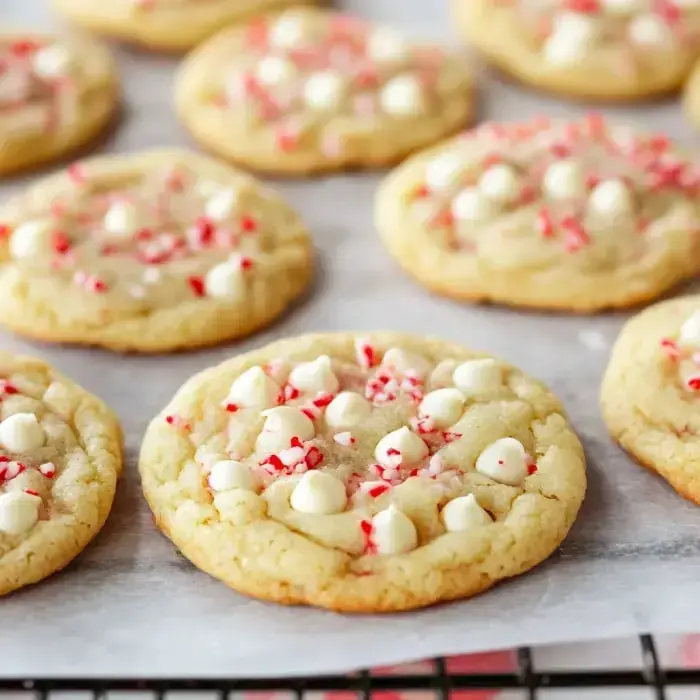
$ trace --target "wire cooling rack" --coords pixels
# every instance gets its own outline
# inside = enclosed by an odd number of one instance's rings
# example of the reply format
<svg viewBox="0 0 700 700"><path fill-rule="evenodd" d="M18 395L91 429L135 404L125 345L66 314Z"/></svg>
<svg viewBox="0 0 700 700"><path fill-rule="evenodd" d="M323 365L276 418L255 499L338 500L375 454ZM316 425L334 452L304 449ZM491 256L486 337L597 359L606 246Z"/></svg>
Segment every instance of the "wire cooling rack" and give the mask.
<svg viewBox="0 0 700 700"><path fill-rule="evenodd" d="M601 698L605 697L604 688L648 688L656 700L667 700L667 689L680 686L700 688L700 670L664 669L660 663L653 637L643 634L639 639L642 664L639 670L622 670L548 671L535 669L531 648L517 649L517 664L514 671L501 673L452 674L447 672L447 661L443 658L434 659L432 673L379 676L363 671L350 675L333 675L296 679L234 679L216 678L204 680L188 679L87 679L83 678L41 679L0 678L0 699L9 693L27 700L50 700L54 693L70 691L86 693L96 700L103 700L109 692L139 692L140 697L150 693L152 700L161 700L169 691L199 691L216 694L222 700L229 700L230 694L238 692L288 692L296 700L305 700L305 693L340 691L356 693L357 700L371 700L374 693L384 691L434 691L436 700L449 700L451 691L485 690L521 690L523 698L536 699L542 697L540 692L549 689L601 689Z"/></svg>

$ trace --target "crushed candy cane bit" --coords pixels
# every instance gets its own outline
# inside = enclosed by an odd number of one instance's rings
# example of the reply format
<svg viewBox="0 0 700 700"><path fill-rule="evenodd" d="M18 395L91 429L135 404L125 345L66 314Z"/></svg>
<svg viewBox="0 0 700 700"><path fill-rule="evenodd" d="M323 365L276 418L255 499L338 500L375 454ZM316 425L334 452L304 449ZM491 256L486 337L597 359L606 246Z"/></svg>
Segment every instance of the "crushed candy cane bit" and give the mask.
<svg viewBox="0 0 700 700"><path fill-rule="evenodd" d="M350 446L355 444L356 440L350 432L346 431L347 432L338 433L333 436L334 441L338 444L342 446Z"/></svg>

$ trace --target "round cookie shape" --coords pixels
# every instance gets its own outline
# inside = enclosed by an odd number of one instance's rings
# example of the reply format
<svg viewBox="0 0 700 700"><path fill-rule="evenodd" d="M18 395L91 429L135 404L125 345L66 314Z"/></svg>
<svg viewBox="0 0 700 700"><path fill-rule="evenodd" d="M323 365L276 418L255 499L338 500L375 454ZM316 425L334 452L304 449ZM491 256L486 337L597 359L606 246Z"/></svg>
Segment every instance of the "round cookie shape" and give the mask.
<svg viewBox="0 0 700 700"><path fill-rule="evenodd" d="M6 263L0 268L0 321L19 334L47 341L99 345L117 350L157 352L207 345L249 334L279 316L305 288L313 273L313 252L309 236L299 218L281 198L249 176L206 157L182 151L163 150L132 155L98 158L75 164L65 172L45 179L0 209L1 254Z"/></svg>
<svg viewBox="0 0 700 700"><path fill-rule="evenodd" d="M612 437L641 465L656 472L684 497L700 505L700 422L697 409L700 404L700 296L687 296L659 303L632 318L623 328L613 349L601 388L601 403L604 420Z"/></svg>
<svg viewBox="0 0 700 700"><path fill-rule="evenodd" d="M461 58L444 53L439 47L411 43L395 30L338 13L311 8L292 8L280 14L254 19L249 25L229 27L198 48L182 64L176 86L176 105L180 118L197 140L211 151L247 167L272 173L300 174L356 167L377 167L389 164L464 127L474 115L473 81Z"/></svg>
<svg viewBox="0 0 700 700"><path fill-rule="evenodd" d="M496 66L524 83L569 97L608 100L636 100L679 90L694 61L700 54L700 2L674 0L525 0L453 0L455 19L464 36Z"/></svg>
<svg viewBox="0 0 700 700"><path fill-rule="evenodd" d="M117 478L122 468L122 445L121 430L115 417L104 403L41 361L2 352L0 356L0 596L39 581L64 567L88 545L102 527L110 511L115 493Z"/></svg>
<svg viewBox="0 0 700 700"><path fill-rule="evenodd" d="M105 48L84 37L70 36L62 37L32 34L2 33L0 37L0 176L36 166L67 155L95 139L106 127L115 113L119 91L113 59Z"/></svg>
<svg viewBox="0 0 700 700"><path fill-rule="evenodd" d="M565 537L584 497L586 481L583 451L556 398L542 385L505 364L444 341L383 332L363 338L348 334L321 334L284 340L232 359L189 380L149 426L141 449L140 468L144 492L160 527L193 563L241 593L286 604L306 604L344 611L378 612L410 609L472 596L543 561Z"/></svg>
<svg viewBox="0 0 700 700"><path fill-rule="evenodd" d="M453 298L585 313L637 304L655 297L699 271L698 252L700 167L689 160L663 135L637 133L628 126L610 123L593 113L576 122L557 122L544 117L526 123L484 124L426 152L414 156L388 176L376 194L375 221L386 247L406 271L428 288Z"/></svg>
<svg viewBox="0 0 700 700"><path fill-rule="evenodd" d="M313 4L315 0L244 0L114 0L96 5L92 0L50 0L55 9L77 23L91 30L157 51L178 52L186 51L203 41L224 26L247 19L255 14L297 4Z"/></svg>

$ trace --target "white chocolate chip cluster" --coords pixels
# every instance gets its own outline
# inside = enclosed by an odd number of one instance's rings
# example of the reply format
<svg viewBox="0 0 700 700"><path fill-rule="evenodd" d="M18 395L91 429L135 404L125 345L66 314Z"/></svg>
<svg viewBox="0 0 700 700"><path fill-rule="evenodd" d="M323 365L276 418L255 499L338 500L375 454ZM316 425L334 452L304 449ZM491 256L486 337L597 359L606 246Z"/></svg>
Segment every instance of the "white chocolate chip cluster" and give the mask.
<svg viewBox="0 0 700 700"><path fill-rule="evenodd" d="M55 500L55 486L66 486L69 480L79 475L69 469L66 455L72 449L80 450L70 422L73 408L71 398L62 383L49 381L45 374L38 371L14 372L0 380L0 558L32 533L41 521L50 520L56 507L60 512L61 504Z"/></svg>
<svg viewBox="0 0 700 700"><path fill-rule="evenodd" d="M437 114L446 97L459 87L463 69L455 59L444 55L436 48L427 49L415 46L394 30L383 26L374 27L356 18L333 12L293 8L269 20L254 20L245 32L222 96L214 98L225 107L239 111L244 108L249 118L273 127L278 151L294 151L304 139L317 138L317 145L329 158L341 147L346 128L359 133L381 119L405 120Z"/></svg>
<svg viewBox="0 0 700 700"><path fill-rule="evenodd" d="M370 339L356 339L351 355L322 354L295 361L280 357L238 372L215 405L208 406L201 417L168 413L163 430L179 432L194 443L194 458L181 473L181 483L203 484L221 518L241 524L264 514L297 530L325 538L355 556L404 554L443 536L474 531L506 516L513 500L537 471L534 436L523 425L521 412L527 410L518 395L518 382L511 386L513 370L489 358L454 359L434 356L399 345L382 347ZM432 514L433 525L426 528L423 507Z"/></svg>
<svg viewBox="0 0 700 700"><path fill-rule="evenodd" d="M700 35L700 4L695 0L653 2L649 0L575 0L553 3L548 0L521 0L514 6L536 39L541 42L540 51L545 63L552 69L573 69L589 65L593 56L605 59L611 71L643 73L648 61L682 52L685 46L691 47Z"/></svg>
<svg viewBox="0 0 700 700"><path fill-rule="evenodd" d="M45 265L54 279L60 280L66 289L60 295L103 296L106 302L137 313L164 308L203 298L230 304L245 304L255 280L275 249L277 232L268 195L246 178L209 176L186 164L186 158L162 156L150 168L131 170L125 165L123 174L112 172L108 178L91 172L89 165L77 164L68 169L64 185L48 204L40 204L37 198L17 202L17 207L8 207L0 217L0 227L8 238L8 254L17 265Z"/></svg>
<svg viewBox="0 0 700 700"><path fill-rule="evenodd" d="M675 152L669 140L663 136L636 134L627 127L608 123L602 116L592 114L577 122L553 122L544 117L524 124L486 124L464 134L424 163L423 179L413 191L412 212L451 248L468 251L497 263L513 248L526 266L534 260L561 259L563 253L589 267L593 264L619 264L643 254L645 247L655 242L664 228L681 222L689 231L700 223L695 203L700 186L700 169Z"/></svg>

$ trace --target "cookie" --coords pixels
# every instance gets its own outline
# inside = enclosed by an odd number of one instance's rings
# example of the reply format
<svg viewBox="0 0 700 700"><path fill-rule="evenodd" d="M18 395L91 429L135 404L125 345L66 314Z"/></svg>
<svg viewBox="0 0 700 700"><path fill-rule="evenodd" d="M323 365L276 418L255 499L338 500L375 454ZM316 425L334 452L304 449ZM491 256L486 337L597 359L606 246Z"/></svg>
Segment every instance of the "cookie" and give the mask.
<svg viewBox="0 0 700 700"><path fill-rule="evenodd" d="M44 163L68 155L92 141L106 128L115 113L119 93L114 64L108 50L83 37L59 37L30 34L4 33L0 35L0 176Z"/></svg>
<svg viewBox="0 0 700 700"><path fill-rule="evenodd" d="M512 0L452 0L456 23L466 38L494 65L522 82L569 97L608 100L635 100L678 90L700 52L700 4L692 0L681 2L673 0Z"/></svg>
<svg viewBox="0 0 700 700"><path fill-rule="evenodd" d="M246 19L254 14L291 5L310 4L315 0L239 0L112 0L96 3L92 0L51 0L55 9L82 26L94 31L155 50L173 52L181 52L190 49L226 25Z"/></svg>
<svg viewBox="0 0 700 700"><path fill-rule="evenodd" d="M387 177L376 197L375 220L384 243L401 266L426 287L453 298L546 309L586 312L629 306L654 298L699 271L698 253L700 168L680 154L665 135L641 134L622 124L611 124L594 113L577 122L559 122L544 118L518 124L485 124L438 147L411 158Z"/></svg>
<svg viewBox="0 0 700 700"><path fill-rule="evenodd" d="M684 105L686 113L695 126L700 128L700 60L695 66L686 84L684 94Z"/></svg>
<svg viewBox="0 0 700 700"><path fill-rule="evenodd" d="M306 604L342 611L379 612L405 610L474 595L500 581L522 573L547 558L565 537L579 510L586 487L584 455L559 402L545 387L510 366L446 341L382 332L363 339L350 334L309 335L277 342L209 369L189 380L148 428L141 451L140 468L144 492L159 526L194 564L241 593L285 604Z"/></svg>
<svg viewBox="0 0 700 700"><path fill-rule="evenodd" d="M115 417L104 403L41 361L0 351L0 596L39 581L68 565L98 533L107 518L114 498L117 478L122 468L121 430Z"/></svg>
<svg viewBox="0 0 700 700"><path fill-rule="evenodd" d="M604 420L612 436L638 463L656 472L684 497L700 505L700 422L697 409L700 402L700 296L688 296L662 302L646 310L632 319L624 326L614 347L602 384L601 401Z"/></svg>
<svg viewBox="0 0 700 700"><path fill-rule="evenodd" d="M377 167L396 162L417 149L433 143L466 125L474 116L473 82L464 61L433 46L413 44L392 28L376 26L346 15L312 8L295 8L275 16L261 17L244 26L229 27L194 51L183 63L176 84L176 107L182 121L201 144L216 154L256 170L275 173L300 174L356 167Z"/></svg>
<svg viewBox="0 0 700 700"><path fill-rule="evenodd" d="M208 345L248 334L277 318L303 291L312 277L314 264L310 238L297 215L275 194L247 175L208 158L183 151L165 150L132 155L98 158L73 165L67 171L40 181L0 210L0 255L6 262L0 269L0 322L22 335L46 341L98 345L122 351L157 352Z"/></svg>

